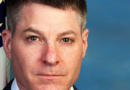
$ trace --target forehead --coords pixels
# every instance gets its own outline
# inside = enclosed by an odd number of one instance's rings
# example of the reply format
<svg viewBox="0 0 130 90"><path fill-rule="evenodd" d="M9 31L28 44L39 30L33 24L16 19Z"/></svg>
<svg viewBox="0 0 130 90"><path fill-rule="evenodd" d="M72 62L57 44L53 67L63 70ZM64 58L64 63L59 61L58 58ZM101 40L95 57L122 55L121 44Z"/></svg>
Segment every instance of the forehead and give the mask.
<svg viewBox="0 0 130 90"><path fill-rule="evenodd" d="M80 29L80 27L77 14L75 11L70 8L65 10L54 8L50 6L44 5L34 3L30 3L32 4L24 5L22 11L21 20L19 21L17 27L16 25L16 30L19 29L20 29L24 30L30 27L41 29L43 29L43 28L47 30L50 29L56 30L57 28L57 30L62 29L66 30L67 29L78 29L76 28Z"/></svg>
<svg viewBox="0 0 130 90"><path fill-rule="evenodd" d="M51 18L55 18L55 20L58 18L62 19L64 17L68 17L73 18L70 20L74 20L72 19L77 20L78 18L76 17L78 17L77 13L73 10L71 9L73 8L64 9L66 10L56 8L49 6L40 4L32 3L30 4L24 5L23 10L23 12L24 18L28 17L32 17L34 15L41 19L44 18L45 19L48 17ZM54 16L59 16L57 18ZM45 18L43 17L47 17ZM49 20L51 20L50 18Z"/></svg>

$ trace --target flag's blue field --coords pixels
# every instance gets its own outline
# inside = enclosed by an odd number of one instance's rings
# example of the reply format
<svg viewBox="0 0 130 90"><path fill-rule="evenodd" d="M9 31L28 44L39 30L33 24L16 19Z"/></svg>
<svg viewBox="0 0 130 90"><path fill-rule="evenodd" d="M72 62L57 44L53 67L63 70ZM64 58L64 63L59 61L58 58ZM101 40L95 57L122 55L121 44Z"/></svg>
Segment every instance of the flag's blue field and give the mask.
<svg viewBox="0 0 130 90"><path fill-rule="evenodd" d="M5 0L0 0L0 47L2 47L2 40L1 33L5 28L5 19L6 13Z"/></svg>

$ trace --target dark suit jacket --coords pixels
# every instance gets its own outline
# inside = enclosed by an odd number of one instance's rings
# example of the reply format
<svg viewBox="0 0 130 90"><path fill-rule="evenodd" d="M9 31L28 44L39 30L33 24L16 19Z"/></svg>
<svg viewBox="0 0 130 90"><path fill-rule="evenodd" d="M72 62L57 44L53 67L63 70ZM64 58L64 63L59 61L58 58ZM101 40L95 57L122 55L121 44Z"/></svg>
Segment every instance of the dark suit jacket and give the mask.
<svg viewBox="0 0 130 90"><path fill-rule="evenodd" d="M14 79L12 79L6 86L3 90L11 90L11 86Z"/></svg>
<svg viewBox="0 0 130 90"><path fill-rule="evenodd" d="M11 86L13 81L13 79L12 79L3 90L11 90ZM73 86L74 90L79 90L74 86Z"/></svg>

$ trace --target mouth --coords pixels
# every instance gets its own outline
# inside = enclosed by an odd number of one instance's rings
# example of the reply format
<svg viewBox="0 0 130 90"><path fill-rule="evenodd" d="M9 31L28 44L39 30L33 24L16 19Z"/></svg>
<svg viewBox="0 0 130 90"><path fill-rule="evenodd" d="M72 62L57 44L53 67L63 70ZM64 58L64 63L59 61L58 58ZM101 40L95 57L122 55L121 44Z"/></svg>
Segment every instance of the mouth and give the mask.
<svg viewBox="0 0 130 90"><path fill-rule="evenodd" d="M50 79L59 78L63 76L63 75L51 74L38 74L38 76L48 79Z"/></svg>

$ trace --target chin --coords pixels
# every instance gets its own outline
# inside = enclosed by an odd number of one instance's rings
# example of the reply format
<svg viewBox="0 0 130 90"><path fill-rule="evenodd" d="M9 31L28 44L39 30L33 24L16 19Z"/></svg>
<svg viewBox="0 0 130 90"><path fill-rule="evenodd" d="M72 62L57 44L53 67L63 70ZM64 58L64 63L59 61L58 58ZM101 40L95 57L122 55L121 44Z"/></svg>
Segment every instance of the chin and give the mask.
<svg viewBox="0 0 130 90"><path fill-rule="evenodd" d="M70 90L71 86L73 85L71 81L71 83L67 82L67 80L66 80L62 77L54 77L48 76L50 77L44 76L40 76L40 77L33 79L32 78L30 82L32 83L29 84L31 88L28 90Z"/></svg>
<svg viewBox="0 0 130 90"><path fill-rule="evenodd" d="M70 90L71 86L70 88L59 86L61 87L56 86L52 85L54 86L50 85L47 85L49 86L37 87L34 89L34 88L30 90Z"/></svg>

